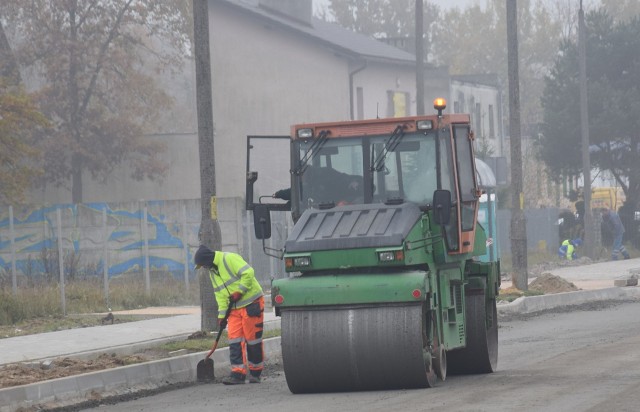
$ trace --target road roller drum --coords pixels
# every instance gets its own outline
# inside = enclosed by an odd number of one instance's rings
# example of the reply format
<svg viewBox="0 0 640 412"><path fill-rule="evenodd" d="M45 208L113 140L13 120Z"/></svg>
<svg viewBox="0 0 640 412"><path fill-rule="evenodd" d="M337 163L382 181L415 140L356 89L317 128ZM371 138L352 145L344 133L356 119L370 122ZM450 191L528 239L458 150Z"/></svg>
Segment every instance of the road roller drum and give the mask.
<svg viewBox="0 0 640 412"><path fill-rule="evenodd" d="M281 314L283 364L288 386L293 393L300 393L412 388L424 388L432 385L435 380L435 376L423 328L424 322L423 306L419 304L407 305L390 305L371 307L366 306L293 309L283 310Z"/></svg>

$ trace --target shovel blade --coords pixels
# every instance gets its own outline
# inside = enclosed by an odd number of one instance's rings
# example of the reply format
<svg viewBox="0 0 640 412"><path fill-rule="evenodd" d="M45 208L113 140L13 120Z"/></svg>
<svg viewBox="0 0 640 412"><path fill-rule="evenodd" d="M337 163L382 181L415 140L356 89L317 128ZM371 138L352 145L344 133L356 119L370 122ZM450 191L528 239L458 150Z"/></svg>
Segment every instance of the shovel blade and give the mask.
<svg viewBox="0 0 640 412"><path fill-rule="evenodd" d="M211 358L207 358L202 360L198 362L197 367L197 382L206 382L213 381L215 377L214 374L214 363Z"/></svg>

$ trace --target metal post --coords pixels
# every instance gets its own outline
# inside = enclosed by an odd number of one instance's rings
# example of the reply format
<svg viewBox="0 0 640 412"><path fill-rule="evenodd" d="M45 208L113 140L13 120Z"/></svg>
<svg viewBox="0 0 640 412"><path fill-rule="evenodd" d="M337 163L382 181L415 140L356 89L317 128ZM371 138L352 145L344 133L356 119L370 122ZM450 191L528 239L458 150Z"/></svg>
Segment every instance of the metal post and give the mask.
<svg viewBox="0 0 640 412"><path fill-rule="evenodd" d="M416 111L417 115L425 115L424 88L424 31L423 0L416 0L415 10L416 24L415 30L416 38Z"/></svg>
<svg viewBox="0 0 640 412"><path fill-rule="evenodd" d="M187 214L186 210L186 206L183 200L182 205L182 211L183 241L183 247L185 260L184 269L185 289L188 294L190 289L189 280L189 260L188 237Z"/></svg>
<svg viewBox="0 0 640 412"><path fill-rule="evenodd" d="M245 213L246 215L246 224L247 234L246 232L247 240L247 255L250 260L250 261L254 261L252 243L252 218L251 213L248 209Z"/></svg>
<svg viewBox="0 0 640 412"><path fill-rule="evenodd" d="M108 308L110 308L109 293L108 263L108 244L109 236L107 226L107 214L106 205L104 206L102 219L103 221L103 282L104 294L105 302Z"/></svg>
<svg viewBox="0 0 640 412"><path fill-rule="evenodd" d="M275 265L276 259L271 258L270 260L269 258L270 268L270 278L272 275L273 277L276 272L276 267ZM274 249L274 236L271 236L269 240L269 248ZM274 228L277 228L278 223L274 223Z"/></svg>
<svg viewBox="0 0 640 412"><path fill-rule="evenodd" d="M585 255L591 258L595 258L595 248L594 221L591 208L591 182L589 145L590 141L589 135L588 114L588 107L586 69L586 39L585 32L584 13L581 0L579 14L579 73L580 95L580 109L581 131L583 177L584 214L583 218L584 224L584 235Z"/></svg>
<svg viewBox="0 0 640 412"><path fill-rule="evenodd" d="M62 223L61 212L60 208L57 208L57 234L59 269L59 279L61 295L62 314L66 317L66 309L65 288L64 269L62 239Z"/></svg>
<svg viewBox="0 0 640 412"><path fill-rule="evenodd" d="M10 232L10 240L11 256L12 278L12 292L14 296L17 295L17 279L16 266L15 243L14 220L13 211L13 207L9 205Z"/></svg>
<svg viewBox="0 0 640 412"><path fill-rule="evenodd" d="M148 211L146 202L143 209L143 236L144 244L143 251L144 257L144 261L145 291L147 296L150 296L150 281L149 258L148 230Z"/></svg>

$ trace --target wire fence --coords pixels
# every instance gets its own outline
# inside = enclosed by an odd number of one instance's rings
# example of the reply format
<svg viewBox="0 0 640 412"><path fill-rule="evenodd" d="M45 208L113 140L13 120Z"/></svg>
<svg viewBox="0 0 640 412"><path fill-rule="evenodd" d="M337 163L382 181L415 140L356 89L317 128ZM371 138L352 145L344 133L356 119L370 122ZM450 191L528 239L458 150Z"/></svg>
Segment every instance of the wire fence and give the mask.
<svg viewBox="0 0 640 412"><path fill-rule="evenodd" d="M39 281L54 282L58 284L63 312L65 312L65 287L67 283L82 279L90 279L101 288L104 301L108 303L110 299L110 286L115 279L132 278L141 285L148 296L157 284L171 277L174 287L179 287L186 293L198 288L197 275L193 262L193 255L198 248L201 215L200 200L188 200L155 201L120 203L70 204L47 206L0 207L0 285L4 291L10 289L15 296L19 287ZM271 249L282 249L293 226L289 212L272 212L272 237L264 242L255 239L252 213L242 210L242 199L219 199L219 213L223 250L238 252L254 267L257 278L265 290L269 290L272 279L287 277L282 261L266 255L263 250L265 246ZM561 241L558 228L558 209L526 210L528 244L529 250L555 253ZM510 215L509 210L499 210L496 217L497 231L501 256L510 253L509 229Z"/></svg>

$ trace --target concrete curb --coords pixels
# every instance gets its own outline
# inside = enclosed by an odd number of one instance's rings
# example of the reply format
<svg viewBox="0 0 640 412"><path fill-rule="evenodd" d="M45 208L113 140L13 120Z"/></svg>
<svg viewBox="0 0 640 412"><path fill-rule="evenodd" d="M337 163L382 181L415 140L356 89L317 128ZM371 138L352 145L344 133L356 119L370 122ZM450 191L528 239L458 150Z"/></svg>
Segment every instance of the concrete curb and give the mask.
<svg viewBox="0 0 640 412"><path fill-rule="evenodd" d="M206 356L207 351L175 357L84 374L26 385L0 389L0 412L14 412L21 408L47 409L75 405L86 401L134 393L145 390L150 390L173 384L192 382L196 382L196 364ZM229 365L228 348L223 348L213 353L216 377L227 376ZM280 337L264 340L264 350L267 361L280 357Z"/></svg>
<svg viewBox="0 0 640 412"><path fill-rule="evenodd" d="M589 302L599 301L637 299L640 298L640 288L634 287L620 288L622 287L614 287L605 289L569 292L546 295L525 297L521 297L508 304L498 305L497 309L499 314L527 314L560 307L578 305Z"/></svg>

